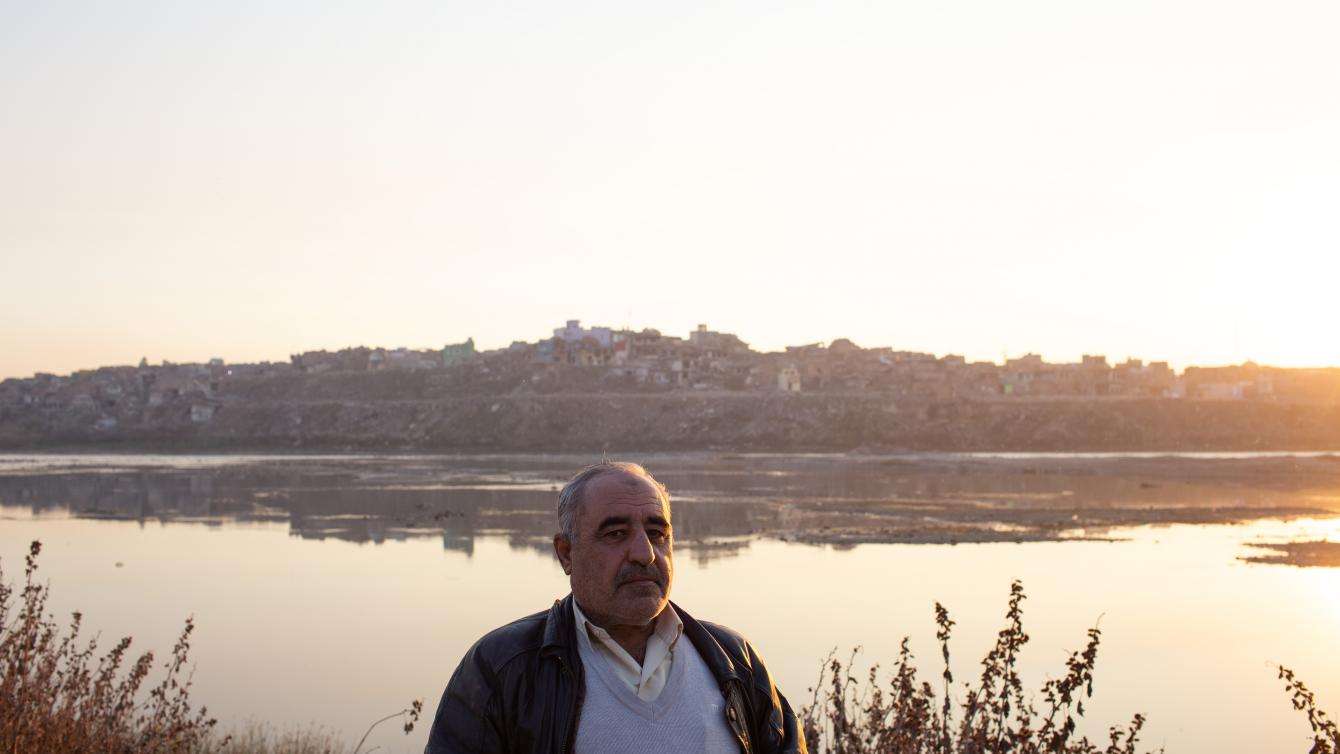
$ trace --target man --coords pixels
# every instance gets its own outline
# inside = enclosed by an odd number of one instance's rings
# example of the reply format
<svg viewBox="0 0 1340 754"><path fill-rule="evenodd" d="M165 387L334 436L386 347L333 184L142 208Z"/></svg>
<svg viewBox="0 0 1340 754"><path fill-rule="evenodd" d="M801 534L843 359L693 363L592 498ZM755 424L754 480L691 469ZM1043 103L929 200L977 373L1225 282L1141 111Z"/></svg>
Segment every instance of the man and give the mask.
<svg viewBox="0 0 1340 754"><path fill-rule="evenodd" d="M432 726L425 754L501 752L600 754L607 752L745 752L751 754L807 751L794 714L747 640L728 628L694 619L668 600L673 580L673 535L669 494L640 465L604 461L580 471L560 492L554 549L570 583L572 593L544 611L491 631L469 649L448 683Z"/></svg>

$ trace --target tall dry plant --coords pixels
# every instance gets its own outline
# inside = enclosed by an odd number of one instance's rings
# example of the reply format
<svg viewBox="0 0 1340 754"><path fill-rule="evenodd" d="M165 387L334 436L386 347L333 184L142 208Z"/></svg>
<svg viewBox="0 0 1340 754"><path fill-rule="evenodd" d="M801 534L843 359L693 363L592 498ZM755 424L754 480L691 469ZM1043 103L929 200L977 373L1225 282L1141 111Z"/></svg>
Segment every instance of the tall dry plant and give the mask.
<svg viewBox="0 0 1340 754"><path fill-rule="evenodd" d="M965 685L966 698L958 706L962 714L955 720L949 643L954 622L941 604L935 604L936 633L944 666L939 693L929 682L919 681L907 637L902 642L892 677L885 686L879 681L879 665L870 667L863 685L855 675L856 650L845 664L831 655L824 665L810 705L802 711L803 729L810 752L841 754L1134 754L1145 718L1138 713L1127 726L1109 728L1108 742L1100 745L1075 735L1077 718L1084 715L1084 700L1093 696L1093 674L1101 632L1097 627L1089 629L1086 647L1069 655L1064 676L1047 681L1040 690L1046 714L1040 714L1026 694L1018 672L1018 655L1029 638L1022 625L1023 585L1017 581L1012 584L1005 625L985 659L975 686Z"/></svg>
<svg viewBox="0 0 1340 754"><path fill-rule="evenodd" d="M188 617L159 682L140 694L155 665L154 652L145 652L127 666L132 638L126 637L100 656L97 637L81 641L82 614L75 612L64 631L46 611L49 588L36 581L41 543L34 541L27 556L23 589L17 596L0 569L0 750L7 752L58 752L74 754L153 754L190 751L204 745L215 722L203 707L194 713L189 702L191 676L187 662L193 623Z"/></svg>
<svg viewBox="0 0 1340 754"><path fill-rule="evenodd" d="M23 587L17 594L0 569L0 754L257 754L339 754L349 750L333 734L322 730L276 730L263 723L254 724L235 735L221 736L215 732L216 720L208 717L206 707L193 712L190 700L192 681L188 661L193 620L188 618L168 660L162 665L163 679L145 691L145 685L155 667L154 652L145 652L127 666L132 639L127 636L99 656L97 637L81 642L82 615L76 611L64 629L46 610L50 589L36 580L41 543L34 540L26 557ZM353 752L358 754L371 731L383 722L401 717L406 735L414 729L422 710L422 700L414 700L407 708L374 722Z"/></svg>
<svg viewBox="0 0 1340 754"><path fill-rule="evenodd" d="M192 681L188 660L193 621L188 617L157 684L144 690L155 665L154 652L145 652L127 666L132 639L127 636L99 656L97 637L81 641L82 614L74 612L68 625L62 628L46 610L50 589L36 580L41 543L34 540L26 557L23 587L17 594L0 569L0 754L39 752L48 754L337 754L349 749L324 730L275 730L266 724L253 724L239 734L220 737L214 730L217 720L208 717L206 707L193 712L190 700ZM402 717L404 733L412 732L422 711L422 700L414 700L407 708L374 722L353 752L357 754L371 731L383 722Z"/></svg>
<svg viewBox="0 0 1340 754"><path fill-rule="evenodd" d="M1313 745L1309 750L1309 754L1340 754L1340 731L1334 721L1323 711L1318 708L1314 694L1302 681L1297 679L1293 671L1281 665L1278 667L1280 679L1285 681L1285 691L1290 697L1293 707L1307 716L1313 738Z"/></svg>

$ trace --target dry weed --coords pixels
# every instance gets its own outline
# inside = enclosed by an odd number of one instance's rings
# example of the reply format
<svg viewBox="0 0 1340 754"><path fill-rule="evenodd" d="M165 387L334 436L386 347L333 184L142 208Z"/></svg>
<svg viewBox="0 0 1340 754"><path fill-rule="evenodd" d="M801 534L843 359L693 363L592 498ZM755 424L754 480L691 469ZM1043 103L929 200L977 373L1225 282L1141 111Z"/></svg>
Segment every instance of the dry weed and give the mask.
<svg viewBox="0 0 1340 754"><path fill-rule="evenodd" d="M195 712L190 702L191 672L188 660L193 620L188 618L168 660L162 664L163 678L144 691L156 664L154 652L145 652L128 664L132 639L125 637L100 655L97 637L81 640L82 615L76 611L64 628L46 611L50 588L36 581L41 543L33 541L26 557L23 587L17 594L0 569L0 752L60 754L342 754L348 749L326 730L314 729L276 732L263 724L252 724L237 735L219 736L204 706ZM404 732L412 732L423 706L416 699L409 707L374 723L369 732L383 721L404 717Z"/></svg>
<svg viewBox="0 0 1340 754"><path fill-rule="evenodd" d="M1335 722L1323 711L1317 707L1314 694L1304 683L1296 678L1293 671L1283 666L1278 666L1279 678L1285 681L1285 689L1295 709L1304 712L1308 719L1313 738L1313 745L1309 750L1309 754L1340 754L1340 733Z"/></svg>
<svg viewBox="0 0 1340 754"><path fill-rule="evenodd" d="M1105 746L1075 735L1076 719L1084 715L1084 700L1093 695L1093 675L1101 633L1097 627L1089 629L1086 647L1069 655L1064 676L1047 681L1040 690L1046 713L1040 714L1026 694L1018 672L1018 655L1029 638L1022 625L1023 586L1018 580L1012 584L1004 628L984 660L975 686L965 685L966 699L958 705L962 715L955 721L949 643L954 622L940 603L934 608L943 665L941 689L938 693L929 682L919 681L908 639L903 640L893 674L886 686L879 681L879 665L871 667L863 684L855 677L855 651L845 664L831 655L824 665L810 705L802 711L803 728L810 751L838 754L1134 754L1145 718L1137 713L1127 726L1111 727Z"/></svg>
<svg viewBox="0 0 1340 754"><path fill-rule="evenodd" d="M205 707L193 712L189 700L192 677L186 666L194 623L188 618L167 662L162 679L144 695L140 694L155 665L153 652L144 652L126 667L132 641L128 636L99 656L97 637L81 641L82 614L75 612L64 631L45 610L50 588L35 581L41 544L33 541L27 554L23 590L16 596L0 570L0 743L7 752L27 751L111 754L128 754L190 751L204 743L216 721L208 717Z"/></svg>

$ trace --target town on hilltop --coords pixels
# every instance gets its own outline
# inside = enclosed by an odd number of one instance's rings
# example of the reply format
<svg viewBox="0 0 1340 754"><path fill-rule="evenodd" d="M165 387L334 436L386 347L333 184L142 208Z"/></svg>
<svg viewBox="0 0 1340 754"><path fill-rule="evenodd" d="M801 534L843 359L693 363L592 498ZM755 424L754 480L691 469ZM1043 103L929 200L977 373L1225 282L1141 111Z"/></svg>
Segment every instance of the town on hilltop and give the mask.
<svg viewBox="0 0 1340 754"><path fill-rule="evenodd" d="M862 348L847 340L786 347L782 352L757 352L735 334L712 331L702 324L682 338L650 329L635 330L584 326L571 319L547 338L487 351L477 351L473 339L428 350L355 347L334 351L310 351L292 355L289 362L227 363L218 358L202 363L102 367L62 376L44 373L0 382L0 409L42 408L87 415L95 428L109 429L138 412L169 405L188 406L191 422L210 423L229 384L298 375L434 371L449 375L451 389L466 394L525 394L692 391L855 394L875 394L897 399L945 401L997 401L1163 399L1202 401L1253 401L1340 404L1340 369L1284 369L1252 364L1218 367L1187 367L1180 375L1165 362L1126 361L1110 365L1104 356L1086 355L1079 363L1048 363L1035 353L998 363L887 348Z"/></svg>

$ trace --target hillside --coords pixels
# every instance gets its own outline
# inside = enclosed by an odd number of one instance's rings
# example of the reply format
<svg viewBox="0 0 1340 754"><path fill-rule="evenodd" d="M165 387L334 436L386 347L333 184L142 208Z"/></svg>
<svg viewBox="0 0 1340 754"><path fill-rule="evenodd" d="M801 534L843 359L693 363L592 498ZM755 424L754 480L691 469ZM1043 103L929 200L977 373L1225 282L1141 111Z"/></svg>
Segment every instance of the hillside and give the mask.
<svg viewBox="0 0 1340 754"><path fill-rule="evenodd" d="M899 399L877 393L801 393L706 391L625 392L610 390L544 393L462 388L421 373L290 375L229 381L209 399L182 397L97 419L98 409L9 404L0 408L0 447L12 450L63 447L189 449L417 449L453 452L646 450L829 451L869 450L950 451L1136 451L1323 450L1340 448L1340 406L1276 402L1179 399Z"/></svg>

